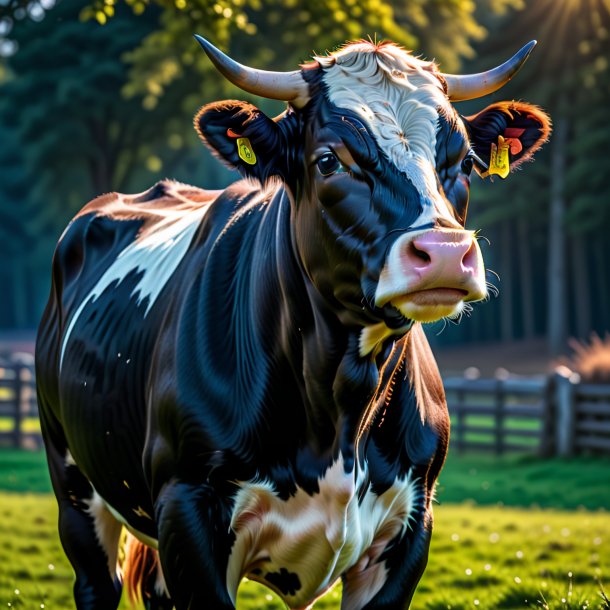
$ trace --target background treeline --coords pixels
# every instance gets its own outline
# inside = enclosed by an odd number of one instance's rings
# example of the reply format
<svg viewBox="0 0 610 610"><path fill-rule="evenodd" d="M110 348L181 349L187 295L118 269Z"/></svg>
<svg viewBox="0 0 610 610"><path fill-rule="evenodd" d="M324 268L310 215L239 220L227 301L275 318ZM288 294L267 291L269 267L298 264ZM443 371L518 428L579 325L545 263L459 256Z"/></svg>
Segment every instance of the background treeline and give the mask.
<svg viewBox="0 0 610 610"><path fill-rule="evenodd" d="M487 266L500 276L500 281L491 272L488 279L500 288L502 297L476 307L472 316L432 338L438 343L519 339L545 335L553 352L561 351L568 336L587 337L592 330L602 333L610 328L610 276L607 262L610 256L610 4L604 0L487 0L480 2L449 0L138 0L85 2L44 0L10 0L0 7L0 257L0 329L35 328L48 293L50 260L56 240L74 212L95 195L108 191L139 192L164 176L211 188L221 187L236 177L210 158L192 130L192 117L200 105L217 98L249 98L218 76L191 36L196 32L210 38L244 63L271 69L289 69L344 40L367 36L387 37L440 62L443 71L479 71L502 61L533 37L541 42L519 77L495 95L457 107L464 114L475 113L493 100L519 98L537 103L552 113L554 136L535 162L503 182L474 180L469 222L491 245L483 244ZM271 114L281 111L281 103L253 100Z"/></svg>

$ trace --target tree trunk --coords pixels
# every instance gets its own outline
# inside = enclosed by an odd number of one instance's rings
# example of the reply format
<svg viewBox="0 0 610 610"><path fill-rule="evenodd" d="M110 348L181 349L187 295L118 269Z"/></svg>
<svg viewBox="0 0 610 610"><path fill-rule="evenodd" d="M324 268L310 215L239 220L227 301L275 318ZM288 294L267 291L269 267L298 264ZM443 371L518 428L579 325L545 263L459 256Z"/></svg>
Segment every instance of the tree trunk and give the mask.
<svg viewBox="0 0 610 610"><path fill-rule="evenodd" d="M551 144L551 166L550 211L548 249L548 295L547 310L548 332L548 345L551 356L556 356L564 352L567 340L567 315L566 262L565 212L566 206L564 190L565 185L564 174L566 166L566 162L568 127L567 119L563 116L558 116L555 122L554 134Z"/></svg>
<svg viewBox="0 0 610 610"><path fill-rule="evenodd" d="M514 300L512 259L514 255L514 244L511 233L511 221L507 219L502 222L501 231L501 309L501 340L505 342L514 340L513 305Z"/></svg>
<svg viewBox="0 0 610 610"><path fill-rule="evenodd" d="M589 271L587 260L587 250L585 237L581 235L577 235L572 240L572 262L573 280L572 284L574 291L576 334L579 339L586 339L592 330L591 325L591 309Z"/></svg>
<svg viewBox="0 0 610 610"><path fill-rule="evenodd" d="M535 334L534 301L532 271L532 262L530 238L528 234L528 220L521 215L518 220L518 234L519 276L520 286L521 284L520 296L523 320L523 327L524 337L527 339L533 338Z"/></svg>
<svg viewBox="0 0 610 610"><path fill-rule="evenodd" d="M598 304L596 319L598 325L603 328L610 328L610 318L609 314L610 304L610 292L608 278L606 250L606 236L596 238L594 243L595 265L596 271L595 288L596 300Z"/></svg>
<svg viewBox="0 0 610 610"><path fill-rule="evenodd" d="M12 290L9 291L9 295L12 295L12 300L13 326L20 329L26 328L28 324L28 310L27 287L26 283L29 276L26 271L26 266L24 262L20 260L15 260L12 265Z"/></svg>

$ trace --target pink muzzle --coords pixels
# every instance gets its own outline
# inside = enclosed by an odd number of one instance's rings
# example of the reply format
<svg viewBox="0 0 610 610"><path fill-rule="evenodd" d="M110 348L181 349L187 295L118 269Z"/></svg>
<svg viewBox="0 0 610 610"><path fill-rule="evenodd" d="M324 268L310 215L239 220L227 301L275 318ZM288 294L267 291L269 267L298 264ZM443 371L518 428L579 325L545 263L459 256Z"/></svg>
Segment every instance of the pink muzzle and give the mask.
<svg viewBox="0 0 610 610"><path fill-rule="evenodd" d="M432 229L416 234L404 234L392 246L381 274L375 297L376 304L380 307L390 302L410 318L426 322L457 314L462 310L464 302L480 300L486 296L486 287L483 263L479 247L473 232L464 230Z"/></svg>

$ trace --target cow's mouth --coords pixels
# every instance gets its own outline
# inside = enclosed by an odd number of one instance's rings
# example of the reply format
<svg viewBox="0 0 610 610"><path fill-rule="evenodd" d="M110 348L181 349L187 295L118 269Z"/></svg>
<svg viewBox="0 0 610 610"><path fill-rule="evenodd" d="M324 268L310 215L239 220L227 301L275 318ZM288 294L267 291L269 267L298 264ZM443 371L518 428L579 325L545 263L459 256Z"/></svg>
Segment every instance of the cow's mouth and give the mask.
<svg viewBox="0 0 610 610"><path fill-rule="evenodd" d="M454 305L463 300L468 294L467 290L452 288L432 288L430 289L418 290L403 296L401 299L410 301L418 305L424 306L447 305Z"/></svg>
<svg viewBox="0 0 610 610"><path fill-rule="evenodd" d="M406 317L419 322L433 322L442 318L459 314L463 308L463 303L469 294L467 290L455 288L433 288L429 289L418 290L393 298L390 303Z"/></svg>

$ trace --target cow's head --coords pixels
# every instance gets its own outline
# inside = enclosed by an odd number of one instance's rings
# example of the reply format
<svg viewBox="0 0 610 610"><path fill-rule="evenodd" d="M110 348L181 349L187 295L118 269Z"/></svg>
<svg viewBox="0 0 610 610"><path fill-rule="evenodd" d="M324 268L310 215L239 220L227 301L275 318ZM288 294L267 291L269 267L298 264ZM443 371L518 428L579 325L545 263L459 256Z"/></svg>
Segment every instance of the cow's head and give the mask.
<svg viewBox="0 0 610 610"><path fill-rule="evenodd" d="M326 57L318 57L299 71L283 73L254 70L236 63L203 39L197 39L225 77L249 92L290 102L287 112L272 120L250 103L231 101L208 105L199 112L194 123L205 143L228 164L261 181L276 176L285 182L294 199L294 239L303 268L317 289L346 322L403 329L413 321L429 322L460 314L465 303L483 299L487 293L484 268L475 232L464 229L472 171L485 175L491 162L501 163L500 154L492 151L503 143L507 147L510 170L530 158L548 137L551 122L542 110L522 102L497 102L471 117L460 116L450 102L479 97L497 90L516 73L535 44L531 42L505 64L486 73L463 76L440 74L435 64L419 60L393 43L355 42Z"/></svg>

